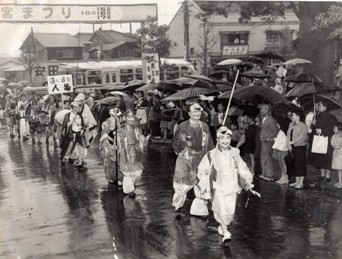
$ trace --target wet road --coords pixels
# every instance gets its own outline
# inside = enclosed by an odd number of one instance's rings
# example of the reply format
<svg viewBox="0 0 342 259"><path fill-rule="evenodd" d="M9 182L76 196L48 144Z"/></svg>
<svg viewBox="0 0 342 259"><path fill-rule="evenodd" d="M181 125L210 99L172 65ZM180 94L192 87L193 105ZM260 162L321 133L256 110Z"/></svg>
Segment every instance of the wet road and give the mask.
<svg viewBox="0 0 342 259"><path fill-rule="evenodd" d="M221 238L217 233L217 225L211 214L208 220L192 217L184 213L182 219L176 222L171 202L173 193L172 186L172 179L175 157L168 146L157 144L150 145L140 188L147 193L134 199L127 198L113 186L107 184L102 165L95 147L91 148L88 157L88 171L80 173L69 166L65 173L60 170L57 150L51 145L32 145L31 141L20 144L8 138L8 132L2 129L0 135L0 258L113 258L113 237L115 241L119 259L140 258L178 258L183 259L198 258L342 258L342 208L337 200L308 192L291 189L271 183L256 182L256 190L262 194L262 199L250 197L247 208L246 203L248 196L245 192L239 196L235 221L230 228L233 235L233 240L229 248L223 248L220 243ZM185 203L186 212L190 210L191 197Z"/></svg>

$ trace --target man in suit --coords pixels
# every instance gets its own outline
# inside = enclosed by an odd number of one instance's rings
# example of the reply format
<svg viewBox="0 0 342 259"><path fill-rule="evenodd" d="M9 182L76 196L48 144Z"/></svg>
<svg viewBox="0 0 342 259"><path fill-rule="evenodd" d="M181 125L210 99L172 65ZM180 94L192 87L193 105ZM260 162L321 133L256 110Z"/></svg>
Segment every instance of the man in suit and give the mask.
<svg viewBox="0 0 342 259"><path fill-rule="evenodd" d="M273 180L274 175L274 171L272 161L272 145L273 147L275 137L277 136L278 130L275 119L271 115L270 104L261 104L260 111L262 118L260 138L262 144L261 157L262 174L260 177L268 181Z"/></svg>

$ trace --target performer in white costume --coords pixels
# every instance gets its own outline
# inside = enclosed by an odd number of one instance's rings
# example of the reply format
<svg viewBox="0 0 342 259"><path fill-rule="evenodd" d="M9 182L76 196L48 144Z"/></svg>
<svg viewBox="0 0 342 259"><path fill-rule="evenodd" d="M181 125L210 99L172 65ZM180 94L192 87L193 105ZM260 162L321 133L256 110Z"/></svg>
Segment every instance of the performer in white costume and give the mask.
<svg viewBox="0 0 342 259"><path fill-rule="evenodd" d="M242 188L246 190L252 189L253 185L252 183L253 177L246 164L241 157L238 148L234 148L230 146L232 131L225 126L221 126L217 132L218 147L208 152L202 159L199 165L197 176L199 180L198 186L202 197L196 197L196 200L200 198L205 199L211 198L212 205L212 209L214 213L214 218L220 225L218 229L219 234L223 236L222 242L231 239L231 234L228 230L228 226L234 218L236 204L237 194L241 192Z"/></svg>

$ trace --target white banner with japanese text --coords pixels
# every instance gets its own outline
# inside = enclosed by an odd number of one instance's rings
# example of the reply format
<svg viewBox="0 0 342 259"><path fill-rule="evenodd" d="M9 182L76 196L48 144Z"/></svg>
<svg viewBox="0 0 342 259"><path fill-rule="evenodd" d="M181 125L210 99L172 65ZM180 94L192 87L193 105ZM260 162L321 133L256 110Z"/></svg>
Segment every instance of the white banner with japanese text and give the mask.
<svg viewBox="0 0 342 259"><path fill-rule="evenodd" d="M223 46L222 53L223 56L229 56L240 55L244 55L248 54L248 45L230 45L228 46Z"/></svg>
<svg viewBox="0 0 342 259"><path fill-rule="evenodd" d="M147 83L158 83L160 82L160 78L159 63L158 54L154 53L142 53L142 69L143 81Z"/></svg>
<svg viewBox="0 0 342 259"><path fill-rule="evenodd" d="M73 86L72 75L58 75L54 76L47 76L48 88L48 93L51 94L57 94L68 93L73 92Z"/></svg>
<svg viewBox="0 0 342 259"><path fill-rule="evenodd" d="M145 4L123 5L89 5L49 4L4 4L0 3L0 22L13 23L32 23L36 22L43 23L64 23L62 22L71 23L101 23L110 22L114 23L116 22L120 23L125 22L142 22L146 21L148 16L155 17L157 16L157 4Z"/></svg>

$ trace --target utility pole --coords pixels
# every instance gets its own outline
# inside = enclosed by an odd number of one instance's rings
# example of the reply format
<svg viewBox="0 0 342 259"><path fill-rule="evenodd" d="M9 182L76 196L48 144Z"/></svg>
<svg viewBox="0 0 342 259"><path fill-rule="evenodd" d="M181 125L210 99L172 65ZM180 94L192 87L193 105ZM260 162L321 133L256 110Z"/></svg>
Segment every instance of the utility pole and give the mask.
<svg viewBox="0 0 342 259"><path fill-rule="evenodd" d="M186 0L184 0L183 4L184 22L184 38L185 54L185 58L189 63L190 61L190 56L189 39L189 16L188 1Z"/></svg>

